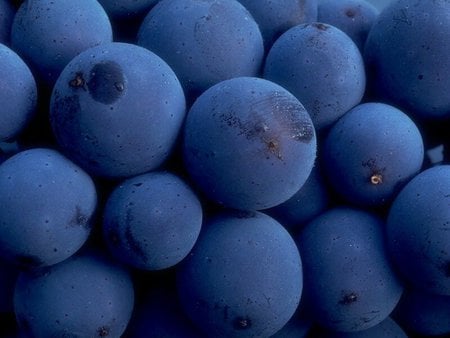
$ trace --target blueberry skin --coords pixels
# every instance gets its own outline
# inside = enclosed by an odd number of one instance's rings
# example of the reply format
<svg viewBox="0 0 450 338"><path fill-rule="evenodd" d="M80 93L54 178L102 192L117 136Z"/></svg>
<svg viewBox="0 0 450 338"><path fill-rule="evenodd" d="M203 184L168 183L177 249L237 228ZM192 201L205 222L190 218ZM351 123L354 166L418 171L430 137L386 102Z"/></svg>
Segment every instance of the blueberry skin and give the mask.
<svg viewBox="0 0 450 338"><path fill-rule="evenodd" d="M54 264L66 259L72 255L85 243L91 230L91 219L95 210L97 201L96 189L92 180L84 171L55 150L40 148L36 148L20 152L7 160L0 165L0 255L8 262L24 268L32 268Z"/></svg>
<svg viewBox="0 0 450 338"><path fill-rule="evenodd" d="M326 0L320 0L318 8L318 21L332 25L340 29L348 35L355 43L361 52L363 52L366 39L369 32L379 13L379 10L370 3L364 0L346 0L342 1Z"/></svg>
<svg viewBox="0 0 450 338"><path fill-rule="evenodd" d="M327 24L315 22L315 23L297 25L287 31L275 41L267 56L264 71L264 78L279 84L296 96L310 114L317 132L331 125L351 108L360 103L365 91L366 79L363 60L359 49L349 36L337 28Z"/></svg>
<svg viewBox="0 0 450 338"><path fill-rule="evenodd" d="M34 115L37 102L37 86L33 75L30 70L21 57L8 47L0 43L0 100L1 104L0 111L0 142L3 141L15 139L18 135L26 126Z"/></svg>
<svg viewBox="0 0 450 338"><path fill-rule="evenodd" d="M321 159L324 167L324 171L332 187L348 202L358 206L368 207L384 205L390 202L408 181L420 172L424 158L424 143L420 131L414 122L404 113L395 107L381 103L370 102L356 106L339 119L331 128L325 140Z"/></svg>
<svg viewBox="0 0 450 338"><path fill-rule="evenodd" d="M405 332L394 320L389 317L380 323L368 329L360 331L352 332L339 332L327 330L322 330L315 333L314 337L319 338L382 338L409 338Z"/></svg>
<svg viewBox="0 0 450 338"><path fill-rule="evenodd" d="M160 0L138 0L140 1L132 0L98 0L108 14L113 18L118 18L131 17L136 16L147 11Z"/></svg>
<svg viewBox="0 0 450 338"><path fill-rule="evenodd" d="M309 314L309 310L304 306L303 297L296 311L289 321L278 331L273 335L269 337L274 338L305 338L310 337L309 333L311 332L313 326L313 322Z"/></svg>
<svg viewBox="0 0 450 338"><path fill-rule="evenodd" d="M136 268L148 270L156 270L168 268L178 263L187 256L194 245L200 232L202 221L202 208L199 200L187 184L176 175L166 172L153 172L134 177L123 182L112 192L107 201L104 212L103 221L103 237L113 255L119 260Z"/></svg>
<svg viewBox="0 0 450 338"><path fill-rule="evenodd" d="M450 296L433 295L416 289L406 290L393 314L393 316L396 320L410 335L410 337L421 336L427 337L436 336L442 337L450 335Z"/></svg>
<svg viewBox="0 0 450 338"><path fill-rule="evenodd" d="M448 207L450 192L450 165L439 165L423 171L412 179L400 192L393 202L389 211L386 232L390 254L398 270L407 283L424 292L450 296L450 287L449 283L450 273L450 211Z"/></svg>
<svg viewBox="0 0 450 338"><path fill-rule="evenodd" d="M26 0L19 8L14 19L11 31L11 44L13 49L24 58L39 78L49 85L53 85L60 73L70 60L81 52L93 46L112 41L112 29L108 16L100 4L95 0L79 0L75 1L69 0Z"/></svg>
<svg viewBox="0 0 450 338"><path fill-rule="evenodd" d="M262 34L266 50L268 50L279 36L292 27L302 23L315 22L317 21L318 9L318 0L280 0L276 1L268 0L239 0L239 2L247 8L258 24Z"/></svg>
<svg viewBox="0 0 450 338"><path fill-rule="evenodd" d="M450 3L446 1L399 0L392 3L381 12L368 35L364 53L364 57L366 62L371 90L377 95L378 99L390 103L410 112L415 117L428 120L441 120L449 117L450 107L450 98L448 94L448 89L450 85L450 60L447 55L450 44Z"/></svg>
<svg viewBox="0 0 450 338"><path fill-rule="evenodd" d="M213 201L235 209L258 210L272 207L285 201L297 192L307 179L313 167L316 153L316 135L310 117L301 104L295 97L283 88L269 81L257 78L243 77L224 81L210 88L197 99L188 113L184 129L183 152L185 166L194 184Z"/></svg>
<svg viewBox="0 0 450 338"><path fill-rule="evenodd" d="M157 168L167 159L175 143L184 120L186 111L184 92L174 72L161 58L144 48L126 43L110 43L92 48L80 54L70 62L61 74L53 89L50 105L50 114L51 124L58 143L66 154L93 175L109 178L121 178L134 176Z"/></svg>
<svg viewBox="0 0 450 338"><path fill-rule="evenodd" d="M209 337L268 337L281 329L292 316L298 306L302 290L302 270L301 259L294 241L287 231L275 220L261 212L226 211L209 220L205 226L192 252L179 267L177 273L177 282L178 292L183 309L195 324Z"/></svg>
<svg viewBox="0 0 450 338"><path fill-rule="evenodd" d="M326 210L329 206L331 202L331 198L325 178L322 172L317 165L315 165L303 186L288 200L270 209L264 211L277 220L290 231L293 232L298 231L303 226Z"/></svg>
<svg viewBox="0 0 450 338"><path fill-rule="evenodd" d="M11 28L13 21L15 13L15 9L8 0L0 0L0 44L9 45L10 41L10 36Z"/></svg>
<svg viewBox="0 0 450 338"><path fill-rule="evenodd" d="M142 24L138 34L138 44L154 52L165 60L174 69L189 97L195 97L214 84L227 79L243 76L258 76L264 57L263 40L257 24L251 15L238 1L232 0L162 0L148 13Z"/></svg>
<svg viewBox="0 0 450 338"><path fill-rule="evenodd" d="M58 264L52 266L21 273L18 278L14 294L14 303L16 318L20 329L28 337L104 337L119 338L125 330L131 316L134 304L134 292L132 280L128 272L117 264L97 253L84 253L72 257Z"/></svg>
<svg viewBox="0 0 450 338"><path fill-rule="evenodd" d="M333 331L352 332L367 329L378 324L387 318L396 306L402 294L403 287L393 270L385 245L383 221L374 214L362 210L345 207L335 207L325 212L310 222L303 230L297 238L297 243L302 257L304 282L303 296L313 318L320 325Z"/></svg>

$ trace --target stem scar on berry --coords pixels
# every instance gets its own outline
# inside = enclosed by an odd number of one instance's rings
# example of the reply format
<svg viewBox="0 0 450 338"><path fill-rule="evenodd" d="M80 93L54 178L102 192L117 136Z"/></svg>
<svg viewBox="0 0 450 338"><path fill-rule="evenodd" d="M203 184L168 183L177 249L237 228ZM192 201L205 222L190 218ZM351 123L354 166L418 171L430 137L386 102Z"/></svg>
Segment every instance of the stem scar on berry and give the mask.
<svg viewBox="0 0 450 338"><path fill-rule="evenodd" d="M85 85L86 85L86 81L84 80L83 75L81 72L77 72L75 76L72 80L69 81L69 86L75 88L82 88L86 90Z"/></svg>
<svg viewBox="0 0 450 338"><path fill-rule="evenodd" d="M378 174L373 174L370 178L370 180L371 184L376 185L382 184L383 182L383 177L382 175L377 173Z"/></svg>
<svg viewBox="0 0 450 338"><path fill-rule="evenodd" d="M233 322L233 327L237 330L245 330L251 327L252 323L251 319L247 317L237 317Z"/></svg>
<svg viewBox="0 0 450 338"><path fill-rule="evenodd" d="M348 293L344 293L340 301L339 299L339 304L344 305L349 305L355 303L358 299L358 295L354 292L350 292Z"/></svg>

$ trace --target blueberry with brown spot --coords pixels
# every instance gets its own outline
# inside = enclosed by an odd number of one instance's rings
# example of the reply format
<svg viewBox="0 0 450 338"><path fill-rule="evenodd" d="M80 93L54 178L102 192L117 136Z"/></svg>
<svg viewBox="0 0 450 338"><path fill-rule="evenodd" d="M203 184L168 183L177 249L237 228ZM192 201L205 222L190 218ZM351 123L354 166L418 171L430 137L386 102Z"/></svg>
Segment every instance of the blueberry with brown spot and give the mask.
<svg viewBox="0 0 450 338"><path fill-rule="evenodd" d="M378 16L379 10L372 4L365 0L342 0L338 1L330 0L320 0L318 8L318 21L332 25L338 28L347 34L355 43L361 52L363 52L366 39L371 28Z"/></svg>
<svg viewBox="0 0 450 338"><path fill-rule="evenodd" d="M50 102L50 114L51 126L57 143L64 153L75 161L92 175L107 178L122 178L134 176L158 168L167 160L177 140L186 112L186 105L184 93L177 76L165 61L149 50L129 43L114 42L99 45L79 53L64 69L54 86ZM112 135L115 141L109 141Z"/></svg>
<svg viewBox="0 0 450 338"><path fill-rule="evenodd" d="M44 148L35 148L19 152L1 164L0 173L0 255L2 259L8 260L23 267L37 267L56 264L68 258L81 248L87 239L91 231L89 220L94 214L97 204L97 194L95 185L91 177L73 162L56 150Z"/></svg>
<svg viewBox="0 0 450 338"><path fill-rule="evenodd" d="M132 267L144 270L159 270L172 267L186 257L194 245L200 231L203 217L201 205L197 197L188 185L180 177L168 172L151 172L123 181L121 185L112 191L106 202L103 217L103 238L110 252L120 261Z"/></svg>
<svg viewBox="0 0 450 338"><path fill-rule="evenodd" d="M381 103L365 103L356 106L349 111L335 124L331 128L325 139L322 158L326 177L335 191L348 202L355 206L368 207L387 205L410 179L420 172L424 158L424 142L420 130L414 121L404 112L395 107Z"/></svg>
<svg viewBox="0 0 450 338"><path fill-rule="evenodd" d="M224 81L210 88L199 97L192 107L187 117L183 142L183 152L185 167L195 185L210 199L224 206L244 210L258 210L268 208L286 201L304 184L312 169L315 160L317 144L314 125L308 113L299 100L286 90L273 82L258 78L242 77Z"/></svg>

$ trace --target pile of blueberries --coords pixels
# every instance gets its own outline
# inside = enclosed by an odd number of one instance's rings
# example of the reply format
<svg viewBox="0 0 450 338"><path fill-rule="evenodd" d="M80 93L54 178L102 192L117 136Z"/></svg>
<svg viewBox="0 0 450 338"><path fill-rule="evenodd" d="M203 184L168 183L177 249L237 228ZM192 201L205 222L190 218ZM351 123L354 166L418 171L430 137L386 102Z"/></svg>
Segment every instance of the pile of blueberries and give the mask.
<svg viewBox="0 0 450 338"><path fill-rule="evenodd" d="M0 336L9 338L174 337L284 337L446 337L450 332L450 164L450 0L397 0L380 11L364 0L0 0Z"/></svg>

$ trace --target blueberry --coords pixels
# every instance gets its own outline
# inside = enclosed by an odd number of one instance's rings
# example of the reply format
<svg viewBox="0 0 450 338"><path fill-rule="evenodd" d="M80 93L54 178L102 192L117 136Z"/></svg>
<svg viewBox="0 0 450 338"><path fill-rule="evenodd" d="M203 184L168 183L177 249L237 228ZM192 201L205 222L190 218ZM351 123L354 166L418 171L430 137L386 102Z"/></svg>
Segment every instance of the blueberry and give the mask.
<svg viewBox="0 0 450 338"><path fill-rule="evenodd" d="M189 97L196 97L202 92L211 86L223 80L241 76L258 76L264 57L264 50L262 37L257 24L249 12L236 0L162 0L148 13L142 24L138 34L138 44L154 52L165 60L174 69Z"/></svg>
<svg viewBox="0 0 450 338"><path fill-rule="evenodd" d="M213 201L233 208L259 210L275 206L285 201L294 195L306 181L312 169L316 153L316 137L314 127L308 114L300 102L286 90L272 82L258 78L242 77L224 81L210 88L197 99L188 113L184 130L183 151L185 166L195 184Z"/></svg>
<svg viewBox="0 0 450 338"><path fill-rule="evenodd" d="M394 107L380 103L364 103L353 108L337 121L331 128L325 140L321 159L329 182L339 194L345 198L347 202L357 205L367 207L387 205L410 179L420 172L424 158L424 144L420 131L414 122L405 113Z"/></svg>
<svg viewBox="0 0 450 338"><path fill-rule="evenodd" d="M280 330L293 315L298 306L302 291L302 268L300 255L293 239L281 225L270 217L260 212L226 211L214 217L208 221L192 252L177 271L177 280L178 292L183 309L200 330L210 337L268 337Z"/></svg>
<svg viewBox="0 0 450 338"><path fill-rule="evenodd" d="M95 0L79 0L75 2L71 0L26 0L19 8L14 19L11 32L11 44L14 50L28 62L39 78L51 86L56 80L59 74L72 58L81 52L93 46L112 41L112 29L108 16L100 4Z"/></svg>
<svg viewBox="0 0 450 338"><path fill-rule="evenodd" d="M126 43L111 43L91 48L75 57L65 68L54 87L50 104L50 119L57 142L68 156L93 175L109 178L122 178L137 175L158 168L168 157L176 141L185 116L185 97L179 81L173 71L161 58L144 48Z"/></svg>
<svg viewBox="0 0 450 338"><path fill-rule="evenodd" d="M37 86L34 77L29 68L19 55L8 47L0 43L0 102L2 102L0 109L0 141L16 139L28 124L35 114L37 102Z"/></svg>
<svg viewBox="0 0 450 338"><path fill-rule="evenodd" d="M384 224L381 218L367 211L345 207L334 207L312 220L297 237L298 244L303 263L304 289L303 295L308 308L315 322L326 328L337 331L350 332L368 329L380 323L388 317L398 303L403 291L403 286L395 273L386 248L384 234Z"/></svg>
<svg viewBox="0 0 450 338"><path fill-rule="evenodd" d="M448 207L450 195L450 165L439 165L423 171L413 178L400 192L391 205L387 220L387 241L390 253L400 274L407 283L424 292L443 295L450 295L450 287L449 283L450 273L450 211Z"/></svg>
<svg viewBox="0 0 450 338"><path fill-rule="evenodd" d="M383 10L378 17L368 35L364 54L372 91L374 91L379 99L400 107L418 118L428 120L441 120L449 117L450 99L448 95L448 88L450 84L450 61L448 57L448 51L450 44L450 3L446 1L399 0L394 2Z"/></svg>
<svg viewBox="0 0 450 338"><path fill-rule="evenodd" d="M277 83L289 90L303 104L310 115L317 130L321 130L331 125L350 109L361 102L365 90L366 80L364 65L361 54L357 46L349 36L334 26L323 23L314 22L295 26L287 31L277 39L268 53L264 69L264 78Z"/></svg>
<svg viewBox="0 0 450 338"><path fill-rule="evenodd" d="M339 1L329 0L320 0L318 8L318 21L332 25L340 29L348 35L355 43L361 52L363 52L367 36L379 13L379 10L370 3L365 0L343 0Z"/></svg>
<svg viewBox="0 0 450 338"><path fill-rule="evenodd" d="M85 242L90 234L92 217L96 207L97 199L96 189L92 180L84 171L58 152L54 150L41 148L22 151L8 159L0 165L0 254L6 261L24 268L31 268L53 264L63 261L75 253Z"/></svg>
<svg viewBox="0 0 450 338"><path fill-rule="evenodd" d="M271 46L278 37L290 28L302 23L316 22L318 14L318 0L280 0L276 1L268 0L239 0L239 2L247 8L258 24L262 34L266 50L269 50Z"/></svg>
<svg viewBox="0 0 450 338"><path fill-rule="evenodd" d="M202 209L199 201L196 196L185 182L173 174L166 172L153 172L133 177L123 182L110 194L106 204L103 220L103 231L104 239L110 250L117 259L134 267L149 270L156 270L168 268L178 263L187 256L198 238L202 222Z"/></svg>
<svg viewBox="0 0 450 338"><path fill-rule="evenodd" d="M19 274L14 294L14 304L16 317L19 327L27 336L34 337L120 337L125 330L131 317L134 304L134 291L132 281L128 271L112 262L101 254L89 252L74 256L58 264Z"/></svg>

